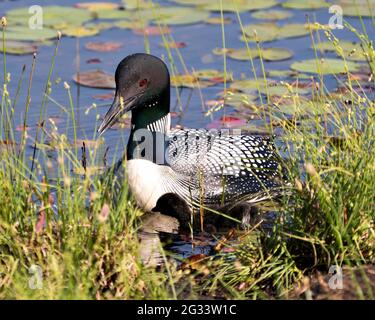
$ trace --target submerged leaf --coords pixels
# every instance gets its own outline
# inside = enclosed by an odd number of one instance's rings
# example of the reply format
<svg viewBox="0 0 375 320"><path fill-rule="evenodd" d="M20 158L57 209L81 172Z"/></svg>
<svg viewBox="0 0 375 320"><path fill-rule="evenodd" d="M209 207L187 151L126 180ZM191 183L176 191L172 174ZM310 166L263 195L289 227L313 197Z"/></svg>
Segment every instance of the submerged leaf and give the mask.
<svg viewBox="0 0 375 320"><path fill-rule="evenodd" d="M85 44L85 48L89 50L100 52L110 52L118 50L120 47L121 49L122 44L121 42L109 41L105 42L89 42Z"/></svg>
<svg viewBox="0 0 375 320"><path fill-rule="evenodd" d="M148 26L148 27L137 29L133 29L133 32L138 35L143 35L154 36L164 34L170 34L171 32L170 28L169 28L165 26Z"/></svg>
<svg viewBox="0 0 375 320"><path fill-rule="evenodd" d="M73 80L77 83L84 86L95 88L111 89L115 89L116 85L115 84L114 76L106 73L103 71L99 70L95 70L93 71L89 71L79 72L81 73L73 75Z"/></svg>

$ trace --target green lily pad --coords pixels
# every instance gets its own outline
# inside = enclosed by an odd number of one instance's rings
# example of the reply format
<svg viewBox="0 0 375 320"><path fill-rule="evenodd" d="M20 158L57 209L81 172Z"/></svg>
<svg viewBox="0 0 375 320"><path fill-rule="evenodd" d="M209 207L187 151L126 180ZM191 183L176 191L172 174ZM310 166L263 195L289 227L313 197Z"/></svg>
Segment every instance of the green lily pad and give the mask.
<svg viewBox="0 0 375 320"><path fill-rule="evenodd" d="M233 59L238 60L242 60L247 61L259 57L259 53L261 53L263 59L267 61L278 61L285 60L290 58L294 55L291 50L280 48L265 48L260 51L257 49L246 48L238 49L227 48L226 51L227 56ZM224 53L224 49L220 51L217 47L213 52L220 55Z"/></svg>
<svg viewBox="0 0 375 320"><path fill-rule="evenodd" d="M6 53L9 54L20 55L27 54L31 54L37 51L37 45L33 43L22 42L18 41L7 41L6 44ZM3 52L3 47L4 46L0 45L0 52Z"/></svg>
<svg viewBox="0 0 375 320"><path fill-rule="evenodd" d="M293 9L311 9L309 10L315 9L328 7L332 5L324 0L302 0L304 1L298 0L289 0L282 4L283 7Z"/></svg>
<svg viewBox="0 0 375 320"><path fill-rule="evenodd" d="M201 5L207 5L217 0L171 0L171 2L172 2L184 5L192 5L196 6Z"/></svg>
<svg viewBox="0 0 375 320"><path fill-rule="evenodd" d="M288 70L266 70L266 73L267 77L274 78L279 78L277 79L284 78L290 78L305 79L309 79L313 76L305 74L297 72L298 71Z"/></svg>
<svg viewBox="0 0 375 320"><path fill-rule="evenodd" d="M62 29L62 33L67 36L76 37L83 37L92 36L97 34L101 31L99 29L92 27L76 26L72 26L70 27L69 27Z"/></svg>
<svg viewBox="0 0 375 320"><path fill-rule="evenodd" d="M266 74L268 77L275 78L286 78L291 77L295 74L297 74L297 72L290 70L266 70Z"/></svg>
<svg viewBox="0 0 375 320"><path fill-rule="evenodd" d="M231 24L233 22L231 18L229 17L224 17L223 21L221 18L222 17L213 17L206 19L204 22L208 24L219 25L223 24L221 23L227 24Z"/></svg>
<svg viewBox="0 0 375 320"><path fill-rule="evenodd" d="M209 18L210 14L208 12L194 8L184 7L170 6L172 7L160 7L156 9L149 9L140 11L142 19L151 20L155 23L160 23L169 25L173 25L192 24L201 22Z"/></svg>
<svg viewBox="0 0 375 320"><path fill-rule="evenodd" d="M30 41L42 41L55 38L57 37L57 31L49 28L45 27L42 29L37 29L33 30L28 27L20 26L11 26L6 29L6 38L7 40Z"/></svg>
<svg viewBox="0 0 375 320"><path fill-rule="evenodd" d="M230 89L240 90L246 93L250 93L259 92L263 94L267 94L267 93L271 96L275 95L280 96L286 95L292 93L304 94L308 94L309 90L302 88L300 88L295 85L291 86L291 92L287 86L277 82L268 81L267 86L262 79L259 78L257 81L254 79L249 79L233 81L230 87Z"/></svg>
<svg viewBox="0 0 375 320"><path fill-rule="evenodd" d="M285 19L290 18L293 16L293 13L289 11L279 10L270 10L266 11L258 11L253 13L252 16L252 17L256 19L269 20L275 21L277 20L281 20Z"/></svg>
<svg viewBox="0 0 375 320"><path fill-rule="evenodd" d="M370 17L374 14L374 10L375 4L373 0L369 0L367 5L367 0L364 2L356 1L356 5L352 1L350 2L341 1L340 6L342 7L344 16L360 17L361 16L366 17ZM372 6L370 10L369 5Z"/></svg>
<svg viewBox="0 0 375 320"><path fill-rule="evenodd" d="M334 51L338 50L335 48L341 48L346 51L350 51L354 48L357 48L361 46L357 43L355 43L348 41L342 40L335 44L334 42L330 41L325 41L318 43L315 45L316 49L323 51Z"/></svg>
<svg viewBox="0 0 375 320"><path fill-rule="evenodd" d="M81 25L85 22L92 20L93 16L91 12L87 10L72 7L62 6L43 6L43 27L47 26L55 29L59 29L63 26L77 26ZM11 24L19 24L24 26L28 26L31 15L29 12L29 7L20 7L22 8L13 9L7 12L6 15Z"/></svg>
<svg viewBox="0 0 375 320"><path fill-rule="evenodd" d="M353 72L360 70L360 64L354 62L348 61L346 62L347 70L346 69L344 60L338 59L323 59L319 60L313 59L295 62L291 65L291 69L302 72L310 73L325 74L331 74L346 73L346 71Z"/></svg>
<svg viewBox="0 0 375 320"><path fill-rule="evenodd" d="M331 41L327 41L321 42L315 45L316 49L317 49L324 52L326 51L330 51L335 52L339 55L337 56L343 55L346 59L356 61L367 61L366 57L360 44L359 43L355 43L348 41L341 40L339 43L335 44Z"/></svg>
<svg viewBox="0 0 375 320"><path fill-rule="evenodd" d="M292 116L297 117L295 116L318 115L329 113L329 109L326 104L319 101L312 101L312 100L302 96L299 96L297 99L289 97L272 99L273 105L277 110L286 115ZM273 111L271 108L270 112L273 113Z"/></svg>
<svg viewBox="0 0 375 320"><path fill-rule="evenodd" d="M121 29L144 29L147 25L144 24L146 23L138 20L128 21L124 20L120 20L113 23L114 26Z"/></svg>
<svg viewBox="0 0 375 320"><path fill-rule="evenodd" d="M288 59L292 57L293 56L293 52L291 50L280 48L266 48L261 50L262 56L264 60L271 61L279 61Z"/></svg>
<svg viewBox="0 0 375 320"><path fill-rule="evenodd" d="M198 88L204 88L212 86L214 86L216 83L210 81L204 80L200 80L195 76L191 74L184 74L182 75L177 75L171 76L171 85L177 87Z"/></svg>
<svg viewBox="0 0 375 320"><path fill-rule="evenodd" d="M120 7L121 6L117 3L109 2L84 2L80 3L76 3L74 6L77 8L91 10L89 11L107 10L116 9Z"/></svg>
<svg viewBox="0 0 375 320"><path fill-rule="evenodd" d="M240 49L228 48L224 51L222 48L217 48L213 50L213 53L217 55L223 55L224 53L225 52L227 56L233 59L237 60L241 60L245 61L257 58L259 57L259 53L258 49L254 49L250 48L249 49L245 48Z"/></svg>
<svg viewBox="0 0 375 320"><path fill-rule="evenodd" d="M233 74L230 72L225 73L218 70L212 69L203 69L199 70L196 70L191 74L201 80L207 80L215 82L224 82L224 77L228 81L234 80L233 79Z"/></svg>
<svg viewBox="0 0 375 320"><path fill-rule="evenodd" d="M256 95L251 94L247 94L240 92L234 92L228 91L225 97L225 105L231 106L238 109L239 108L243 108L243 107L247 108L253 106L255 100L259 97Z"/></svg>
<svg viewBox="0 0 375 320"><path fill-rule="evenodd" d="M116 26L112 23L108 22L99 22L93 23L95 22L90 22L84 25L84 26L88 28L92 28L97 29L100 31L107 30L115 27Z"/></svg>
<svg viewBox="0 0 375 320"><path fill-rule="evenodd" d="M140 19L144 22L151 21L155 23L158 23L170 25L175 25L199 23L205 20L210 16L209 12L204 11L196 8L184 7L171 6L167 7L160 7L145 9L140 9L136 11L128 10L105 10L96 12L99 19L124 19L123 24L123 28L125 28L124 25L130 25L134 20L138 20Z"/></svg>
<svg viewBox="0 0 375 320"><path fill-rule="evenodd" d="M296 23L292 24L288 24L280 26L275 23L267 22L269 23L264 23L252 24L244 26L244 32L246 36L242 36L241 39L243 41L250 41L252 42L257 40L263 42L271 41L279 39L299 37L305 36L309 34L309 30L305 24L300 24Z"/></svg>
<svg viewBox="0 0 375 320"><path fill-rule="evenodd" d="M122 0L122 2L125 8L129 10L142 9L146 9L155 8L159 6L155 1L147 0Z"/></svg>
<svg viewBox="0 0 375 320"><path fill-rule="evenodd" d="M223 1L217 0L215 1L202 1L203 3L201 5L203 9L213 11L219 11L223 10L225 12L242 12L256 10L265 9L270 8L278 4L277 0L239 0Z"/></svg>
<svg viewBox="0 0 375 320"><path fill-rule="evenodd" d="M95 11L95 16L99 19L107 19L118 20L120 19L131 20L135 18L136 18L137 14L129 10L126 10L115 9L111 10L101 10Z"/></svg>

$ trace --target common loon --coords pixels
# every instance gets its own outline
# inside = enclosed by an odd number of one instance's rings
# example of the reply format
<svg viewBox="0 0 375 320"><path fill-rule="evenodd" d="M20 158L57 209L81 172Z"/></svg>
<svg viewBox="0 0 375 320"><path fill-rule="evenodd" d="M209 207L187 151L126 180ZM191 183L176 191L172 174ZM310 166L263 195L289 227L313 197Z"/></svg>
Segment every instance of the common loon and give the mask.
<svg viewBox="0 0 375 320"><path fill-rule="evenodd" d="M183 208L183 213L197 212L199 208L227 208L245 203L251 206L260 201L280 196L281 183L278 157L270 137L237 134L218 130L191 129L183 130L171 129L170 112L170 77L167 66L162 60L152 55L141 53L137 53L128 56L119 63L115 73L116 89L114 101L97 131L101 135L126 113L131 111L131 130L126 152L126 173L130 190L140 208L147 212L156 211L158 199L167 194L172 195L170 200L163 203L173 203L173 194L177 194L176 199L187 202L176 207ZM168 215L168 207L164 209Z"/></svg>

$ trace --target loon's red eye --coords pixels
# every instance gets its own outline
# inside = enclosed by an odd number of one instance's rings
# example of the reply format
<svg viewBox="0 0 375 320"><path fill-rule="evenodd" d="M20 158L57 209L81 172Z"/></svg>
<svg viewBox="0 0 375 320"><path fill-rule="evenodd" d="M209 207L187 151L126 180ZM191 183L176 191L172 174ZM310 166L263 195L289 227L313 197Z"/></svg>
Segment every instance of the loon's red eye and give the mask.
<svg viewBox="0 0 375 320"><path fill-rule="evenodd" d="M147 79L143 79L139 81L139 87L145 87L143 86L147 85L148 81Z"/></svg>

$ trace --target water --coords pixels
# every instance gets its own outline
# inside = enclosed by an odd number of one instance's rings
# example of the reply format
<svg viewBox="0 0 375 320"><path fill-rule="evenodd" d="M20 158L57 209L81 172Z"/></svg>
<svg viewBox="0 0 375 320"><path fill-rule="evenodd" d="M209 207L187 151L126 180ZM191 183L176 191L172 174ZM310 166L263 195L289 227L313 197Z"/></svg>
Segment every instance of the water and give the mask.
<svg viewBox="0 0 375 320"><path fill-rule="evenodd" d="M62 37L52 77L52 98L69 110L69 102L67 93L62 82L67 81L71 87L75 107L79 138L93 139L98 114L103 116L108 108L102 105L111 102L93 99L95 95L107 93L112 91L79 86L71 80L77 69L78 62L80 71L99 69L113 74L119 61L129 54L145 51L143 36L135 35L133 31L113 28L102 32L96 36L81 38ZM221 25L197 24L171 27L175 42L184 42L188 45L180 50L189 69L214 69L223 70L223 58L212 54L212 48L222 47ZM54 46L41 46L38 51L36 69L32 85L31 102L28 118L29 136L34 137L37 123L39 118L40 107L54 49ZM213 119L222 117L223 110L209 117L204 116L205 107L202 103L200 94L198 90L183 89L181 93L183 106L190 99L187 110L181 118L173 118L173 125L180 124L186 127L206 127ZM288 48L294 52L294 58L279 62L264 62L266 70L286 70L294 60L314 58L309 35L298 38L279 40L263 44L264 48L271 47ZM22 66L27 65L26 73L15 115L16 126L23 122L24 103L27 92L27 81L31 66L32 55L7 55L7 70L11 73L10 94L14 95ZM119 158L121 152L115 152L116 146L123 151L129 130L109 130L105 135L105 144L111 148L108 154L108 164L112 161L114 156ZM327 25L330 15L327 8L309 11L301 10L293 10L294 17L280 21L283 23L306 23L306 12L311 20ZM240 30L235 14L226 13L225 17L230 17L234 23L225 25L226 46L233 48L244 48L244 43L239 40ZM33 5L61 5L61 1L52 1L42 0L36 1L16 0L12 1L2 0L0 4L0 14L3 15L9 9ZM89 51L83 46L90 41L120 41L123 45L120 50L107 53ZM250 63L227 59L227 69L233 71L234 78L238 79L243 75L252 79ZM60 118L59 128L66 128L67 115L55 103L47 102L47 117ZM166 50L158 45L162 41L161 36L149 36L151 53L158 56L166 56ZM213 100L223 89L223 84L201 90L204 100ZM338 29L333 32L339 39L356 40L355 35L348 31ZM243 25L262 21L251 17L251 12L241 14ZM190 246L183 242L176 242L173 249L185 253ZM375 39L371 19L365 18L364 23L372 39ZM332 90L337 86L333 77L326 77L326 86ZM355 27L361 29L360 20L355 18L347 18L347 21ZM87 60L98 57L102 62L88 65ZM176 105L176 89L172 88L172 107ZM94 102L101 105L86 114L87 109ZM178 68L182 73L183 69L176 54L173 54ZM73 5L78 1L68 0L62 4L66 6ZM259 60L254 60L258 74L261 74ZM164 5L177 5L167 1L154 1ZM69 138L73 139L73 130L70 125L68 133ZM29 141L28 156L32 154L32 141ZM335 57L335 53L327 53L327 57ZM226 108L226 115L234 109ZM280 6L271 9L285 10ZM213 12L212 17L221 15Z"/></svg>

